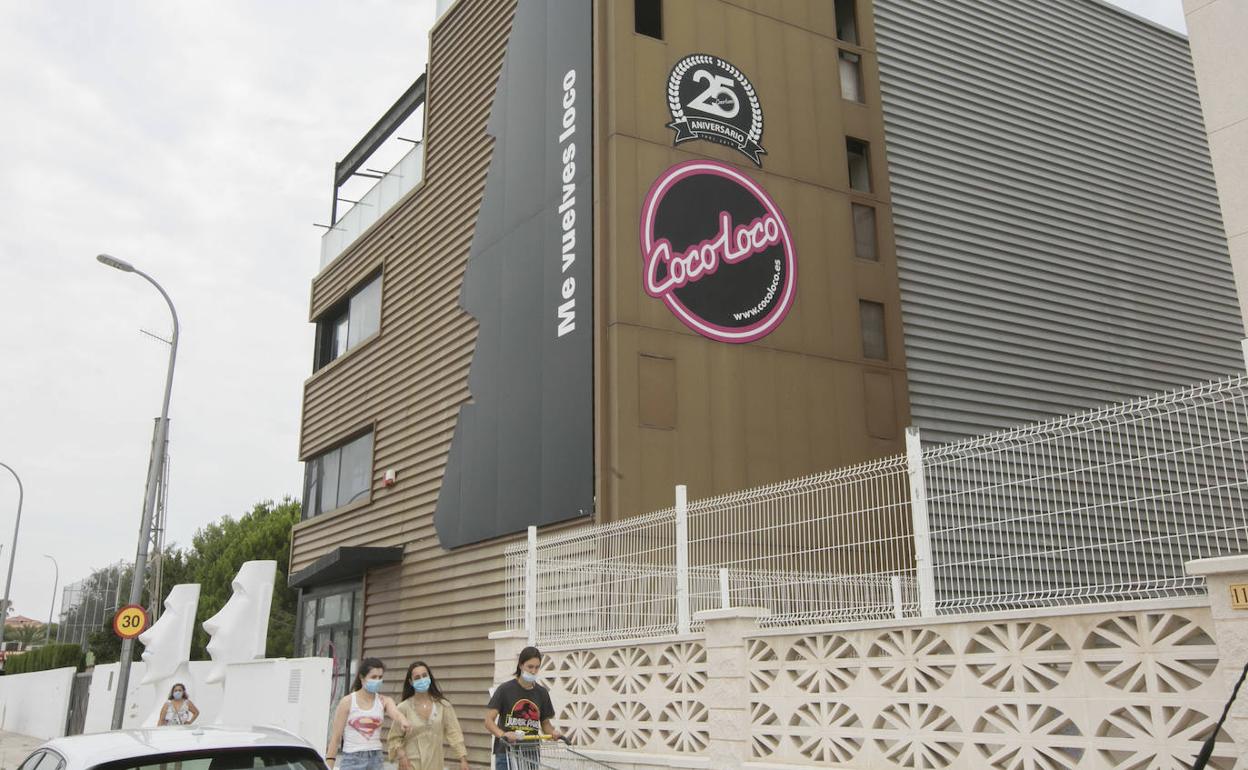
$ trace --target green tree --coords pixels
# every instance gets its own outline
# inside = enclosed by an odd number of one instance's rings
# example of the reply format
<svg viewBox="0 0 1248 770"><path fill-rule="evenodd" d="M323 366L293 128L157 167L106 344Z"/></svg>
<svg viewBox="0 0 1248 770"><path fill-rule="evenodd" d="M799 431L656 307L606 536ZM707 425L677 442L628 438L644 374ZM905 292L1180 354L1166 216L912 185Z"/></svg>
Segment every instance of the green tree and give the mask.
<svg viewBox="0 0 1248 770"><path fill-rule="evenodd" d="M5 628L5 640L19 642L21 650L26 650L35 645L43 643L45 638L45 629L43 625L25 625L19 626L7 624Z"/></svg>
<svg viewBox="0 0 1248 770"><path fill-rule="evenodd" d="M287 586L291 529L300 519L300 503L287 497L279 503L264 501L256 504L251 511L236 520L228 516L199 530L192 539L192 546L187 555L188 582L198 582L201 586L197 623L192 645L192 659L206 659L207 633L202 630L202 623L221 609L232 594L231 581L244 562L254 560L276 560L277 567L266 649L267 657L288 657L292 655L297 592Z"/></svg>
<svg viewBox="0 0 1248 770"><path fill-rule="evenodd" d="M163 560L162 593L166 595L174 585L197 582L201 588L191 652L191 660L207 659L206 646L209 640L201 624L221 609L232 594L232 580L244 562L254 560L276 560L277 570L270 615L266 652L266 657L288 657L292 655L297 592L287 586L291 529L300 520L300 503L285 497L280 503L262 501L238 519L226 516L196 532L188 549L171 545L166 548ZM115 662L119 659L121 643L114 633L110 616L89 637L88 645L97 663ZM132 568L127 568L121 577L120 595L124 598L129 594ZM140 660L142 645L135 644L133 660ZM142 604L151 608L152 603L145 588Z"/></svg>

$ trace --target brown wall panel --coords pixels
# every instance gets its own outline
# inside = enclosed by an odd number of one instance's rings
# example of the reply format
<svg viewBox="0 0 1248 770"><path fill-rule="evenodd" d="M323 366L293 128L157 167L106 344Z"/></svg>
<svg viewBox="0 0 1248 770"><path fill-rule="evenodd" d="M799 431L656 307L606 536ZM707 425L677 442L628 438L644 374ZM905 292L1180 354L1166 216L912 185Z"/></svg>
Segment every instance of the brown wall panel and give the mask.
<svg viewBox="0 0 1248 770"><path fill-rule="evenodd" d="M664 40L656 40L634 32L631 2L603 3L600 42L608 90L599 95L602 193L600 269L606 276L600 399L606 402L599 511L609 520L671 505L674 484L685 483L694 499L824 470L902 450L899 428L908 420L896 263L891 232L883 132L869 3L859 3L860 46L836 40L833 4L826 0L684 0L664 3ZM638 227L642 202L652 182L670 165L698 158L712 158L737 167L761 184L776 202L791 228L797 252L797 299L783 324L768 336L743 346L705 339L685 326L663 303L644 293ZM681 58L698 53L721 56L744 71L757 91L764 117L762 169L735 149L696 139L674 147L666 94L669 72ZM653 405L638 402L651 387L638 363L645 355L671 359L675 375L675 425L669 429L653 428ZM861 298L884 304L889 361L863 359L858 304ZM850 203L856 200L877 208L879 262L855 257ZM850 190L845 143L847 135L870 142L873 189L868 193ZM865 104L841 99L838 54L841 48L862 54ZM868 368L892 388L868 397L863 379ZM896 424L891 430L883 424L890 411Z"/></svg>

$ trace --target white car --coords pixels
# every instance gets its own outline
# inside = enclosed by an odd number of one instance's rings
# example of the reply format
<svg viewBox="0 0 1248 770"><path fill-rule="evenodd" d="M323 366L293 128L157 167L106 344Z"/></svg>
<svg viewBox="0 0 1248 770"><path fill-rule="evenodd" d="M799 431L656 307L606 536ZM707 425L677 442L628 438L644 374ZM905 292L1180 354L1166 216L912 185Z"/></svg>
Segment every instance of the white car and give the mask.
<svg viewBox="0 0 1248 770"><path fill-rule="evenodd" d="M274 770L327 770L319 753L308 743L296 735L271 727L235 729L210 726L187 726L123 730L53 739L43 744L20 764L16 770L241 770L255 768Z"/></svg>

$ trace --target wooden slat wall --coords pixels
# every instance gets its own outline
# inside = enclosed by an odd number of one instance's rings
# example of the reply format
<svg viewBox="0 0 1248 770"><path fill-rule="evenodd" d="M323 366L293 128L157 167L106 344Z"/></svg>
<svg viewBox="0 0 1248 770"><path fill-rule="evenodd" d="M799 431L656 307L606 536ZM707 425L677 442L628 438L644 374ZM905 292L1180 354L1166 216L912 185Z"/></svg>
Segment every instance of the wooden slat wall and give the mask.
<svg viewBox="0 0 1248 770"><path fill-rule="evenodd" d="M403 563L367 574L362 652L388 662L387 685L395 693L407 664L418 658L428 661L458 712L476 763L485 764L486 733L480 725L493 672L493 650L486 636L503 625L502 542L447 551L440 548L433 526L433 515L459 406L468 398L467 377L476 335L475 322L458 308L458 297L493 146L485 131L516 0L461 0L431 32L424 182L313 280L309 314L314 319L380 267L384 269L381 334L309 378L305 385L300 456L305 460L364 427L375 426L372 499L345 511L303 522L294 529L291 571L301 569L339 545L405 546ZM380 482L387 469L397 470L398 483L388 490Z"/></svg>

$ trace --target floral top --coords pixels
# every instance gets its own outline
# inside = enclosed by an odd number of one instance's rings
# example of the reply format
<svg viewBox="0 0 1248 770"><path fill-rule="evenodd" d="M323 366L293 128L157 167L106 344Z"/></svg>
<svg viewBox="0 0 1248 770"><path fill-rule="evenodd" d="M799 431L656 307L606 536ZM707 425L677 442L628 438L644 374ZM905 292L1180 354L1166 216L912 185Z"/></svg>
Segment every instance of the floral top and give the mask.
<svg viewBox="0 0 1248 770"><path fill-rule="evenodd" d="M397 762L401 751L405 753L414 770L443 770L445 762L444 743L448 744L457 759L466 757L467 753L463 736L455 711L449 702L436 700L428 719L423 719L417 712L414 699L409 698L398 704L398 709L412 726L405 734L395 726L391 727L386 744L387 754L391 762Z"/></svg>
<svg viewBox="0 0 1248 770"><path fill-rule="evenodd" d="M168 726L185 725L192 723L193 718L189 708L189 701L185 700L178 702L169 699L166 704L163 715L162 725Z"/></svg>

